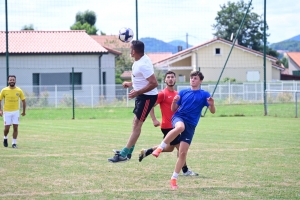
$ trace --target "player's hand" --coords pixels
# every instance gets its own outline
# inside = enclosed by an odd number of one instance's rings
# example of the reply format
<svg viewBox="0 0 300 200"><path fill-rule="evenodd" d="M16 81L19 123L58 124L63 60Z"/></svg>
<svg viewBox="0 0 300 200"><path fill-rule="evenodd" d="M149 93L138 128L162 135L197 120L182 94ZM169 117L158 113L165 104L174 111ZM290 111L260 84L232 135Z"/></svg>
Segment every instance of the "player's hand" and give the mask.
<svg viewBox="0 0 300 200"><path fill-rule="evenodd" d="M214 99L212 97L208 97L210 98L207 98L207 101L211 107L212 106L214 105Z"/></svg>
<svg viewBox="0 0 300 200"><path fill-rule="evenodd" d="M24 116L27 114L24 112L22 112L21 115Z"/></svg>
<svg viewBox="0 0 300 200"><path fill-rule="evenodd" d="M153 123L154 127L156 127L160 126L160 122L159 121L155 119L154 121L153 119Z"/></svg>
<svg viewBox="0 0 300 200"><path fill-rule="evenodd" d="M180 96L178 95L176 95L173 99L174 104L175 103L179 101L180 100Z"/></svg>
<svg viewBox="0 0 300 200"><path fill-rule="evenodd" d="M0 117L2 117L3 113L1 109L0 112Z"/></svg>
<svg viewBox="0 0 300 200"><path fill-rule="evenodd" d="M132 82L128 82L126 81L122 83L122 85L124 88L128 88L132 86Z"/></svg>
<svg viewBox="0 0 300 200"><path fill-rule="evenodd" d="M138 96L138 92L135 90L131 90L128 95L128 98L131 99L136 98L134 97Z"/></svg>

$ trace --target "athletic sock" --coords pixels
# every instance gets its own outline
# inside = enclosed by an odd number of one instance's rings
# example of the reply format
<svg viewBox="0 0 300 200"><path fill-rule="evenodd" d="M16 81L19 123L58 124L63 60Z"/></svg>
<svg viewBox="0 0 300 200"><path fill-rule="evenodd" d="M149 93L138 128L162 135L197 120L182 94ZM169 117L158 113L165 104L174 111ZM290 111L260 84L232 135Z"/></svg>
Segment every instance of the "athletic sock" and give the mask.
<svg viewBox="0 0 300 200"><path fill-rule="evenodd" d="M187 165L183 166L182 169L183 173L185 173L189 170L188 169Z"/></svg>
<svg viewBox="0 0 300 200"><path fill-rule="evenodd" d="M147 156L151 154L152 154L153 150L154 149L151 148L147 149L145 155Z"/></svg>
<svg viewBox="0 0 300 200"><path fill-rule="evenodd" d="M17 139L13 139L12 144L17 144Z"/></svg>
<svg viewBox="0 0 300 200"><path fill-rule="evenodd" d="M172 176L171 179L177 179L178 177L178 173L177 173L174 171Z"/></svg>
<svg viewBox="0 0 300 200"><path fill-rule="evenodd" d="M120 155L125 158L128 154L129 153L129 149L125 147L121 150Z"/></svg>
<svg viewBox="0 0 300 200"><path fill-rule="evenodd" d="M161 149L164 149L167 145L163 140L159 146Z"/></svg>
<svg viewBox="0 0 300 200"><path fill-rule="evenodd" d="M135 145L134 145L129 149L129 153L127 154L132 154L133 151L135 147Z"/></svg>
<svg viewBox="0 0 300 200"><path fill-rule="evenodd" d="M8 139L8 136L4 136L4 139Z"/></svg>

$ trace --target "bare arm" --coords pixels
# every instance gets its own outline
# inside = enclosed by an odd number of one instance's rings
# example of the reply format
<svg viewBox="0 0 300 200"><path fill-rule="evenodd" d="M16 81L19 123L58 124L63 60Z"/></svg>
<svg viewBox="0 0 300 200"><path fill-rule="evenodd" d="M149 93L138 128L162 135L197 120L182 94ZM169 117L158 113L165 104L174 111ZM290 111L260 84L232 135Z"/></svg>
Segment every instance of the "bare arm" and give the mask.
<svg viewBox="0 0 300 200"><path fill-rule="evenodd" d="M150 115L152 119L153 123L153 124L155 127L160 126L160 123L157 119L155 115L154 108L157 104L156 102L155 104L150 111Z"/></svg>
<svg viewBox="0 0 300 200"><path fill-rule="evenodd" d="M181 98L180 97L179 95L176 95L173 100L171 106L171 111L174 112L178 109L179 105L178 107L177 101Z"/></svg>
<svg viewBox="0 0 300 200"><path fill-rule="evenodd" d="M1 103L2 101L0 99L0 116L1 118L3 114L2 109L2 104Z"/></svg>
<svg viewBox="0 0 300 200"><path fill-rule="evenodd" d="M216 111L216 109L214 105L214 99L211 97L210 96L207 100L209 104L209 107L208 107L211 113L214 114Z"/></svg>
<svg viewBox="0 0 300 200"><path fill-rule="evenodd" d="M23 101L22 99L22 104L23 112L20 114L23 116L27 115L26 114L26 103L25 98Z"/></svg>

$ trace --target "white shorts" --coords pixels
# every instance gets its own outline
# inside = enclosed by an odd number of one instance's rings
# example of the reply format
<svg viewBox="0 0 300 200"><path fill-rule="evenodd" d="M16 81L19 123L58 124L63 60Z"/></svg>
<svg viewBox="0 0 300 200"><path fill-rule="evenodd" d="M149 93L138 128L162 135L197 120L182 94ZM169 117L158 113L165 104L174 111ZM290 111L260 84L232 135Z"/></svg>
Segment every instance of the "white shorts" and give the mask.
<svg viewBox="0 0 300 200"><path fill-rule="evenodd" d="M4 125L7 126L5 125L19 124L19 117L20 113L18 109L17 111L6 112L8 111L3 112Z"/></svg>

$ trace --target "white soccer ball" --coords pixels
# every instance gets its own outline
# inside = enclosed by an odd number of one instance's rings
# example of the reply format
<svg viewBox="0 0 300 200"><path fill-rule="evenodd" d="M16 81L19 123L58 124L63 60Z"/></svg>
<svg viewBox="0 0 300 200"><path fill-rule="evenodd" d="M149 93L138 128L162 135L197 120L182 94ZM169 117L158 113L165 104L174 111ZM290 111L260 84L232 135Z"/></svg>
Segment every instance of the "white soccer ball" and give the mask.
<svg viewBox="0 0 300 200"><path fill-rule="evenodd" d="M134 36L134 31L133 33L132 29L128 28L121 28L119 31L119 39L123 42L127 43L131 41L132 40Z"/></svg>

